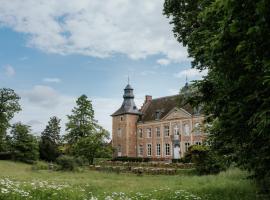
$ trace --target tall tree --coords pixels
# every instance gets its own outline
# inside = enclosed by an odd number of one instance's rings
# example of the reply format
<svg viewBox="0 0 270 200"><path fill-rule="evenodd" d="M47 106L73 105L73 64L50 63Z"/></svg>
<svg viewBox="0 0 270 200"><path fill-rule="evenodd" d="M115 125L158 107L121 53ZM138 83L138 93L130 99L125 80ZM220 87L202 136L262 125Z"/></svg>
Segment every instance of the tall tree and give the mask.
<svg viewBox="0 0 270 200"><path fill-rule="evenodd" d="M56 118L58 117L52 116L54 117L51 117L45 129L41 134L41 139L39 144L40 158L49 161L55 161L56 159L59 155L59 146L61 142L60 137L60 129L61 131L60 123L60 119Z"/></svg>
<svg viewBox="0 0 270 200"><path fill-rule="evenodd" d="M6 88L0 88L0 152L5 150L4 147L4 142L6 134L7 129L11 126L10 125L9 121L13 118L15 113L19 112L21 109L19 102L20 97L14 92L14 90Z"/></svg>
<svg viewBox="0 0 270 200"><path fill-rule="evenodd" d="M165 0L164 7L164 13L170 18L173 25L173 31L177 40L187 46L189 55L193 58L192 66L200 70L208 69L208 74L202 81L198 81L197 85L200 94L197 98L198 102L203 103L204 107L204 112L209 116L207 121L213 124L210 131L212 142L212 147L237 162L240 166L253 172L257 180L267 187L270 188L270 136L269 132L270 128L270 43L270 1L265 0Z"/></svg>
<svg viewBox="0 0 270 200"><path fill-rule="evenodd" d="M14 157L17 160L25 162L32 162L37 160L39 156L38 147L38 143L36 137L34 137L31 133L30 127L21 123L17 123L12 126L11 131L11 135L12 139L11 144L12 142L12 149Z"/></svg>
<svg viewBox="0 0 270 200"><path fill-rule="evenodd" d="M77 156L82 156L86 158L88 160L89 164L93 164L95 158L99 155L104 155L106 150L109 151L108 147L106 145L106 139L108 139L109 135L109 133L105 130L101 128L100 129L95 131L94 133L84 137L80 138L73 147L73 153Z"/></svg>
<svg viewBox="0 0 270 200"><path fill-rule="evenodd" d="M94 119L94 111L92 107L91 101L89 100L88 99L86 95L83 95L78 98L76 102L77 106L72 110L72 114L67 116L68 117L68 121L66 125L66 128L67 134L65 137L69 144L72 144L78 141L80 138L85 137L90 135L94 132L97 125L96 126L96 122Z"/></svg>

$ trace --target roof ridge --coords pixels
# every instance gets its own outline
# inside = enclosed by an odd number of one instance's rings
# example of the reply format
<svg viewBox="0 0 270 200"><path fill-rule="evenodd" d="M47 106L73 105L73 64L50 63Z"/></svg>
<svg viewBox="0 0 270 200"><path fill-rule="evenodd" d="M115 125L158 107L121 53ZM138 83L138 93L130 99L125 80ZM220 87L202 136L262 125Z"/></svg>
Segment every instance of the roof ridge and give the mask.
<svg viewBox="0 0 270 200"><path fill-rule="evenodd" d="M151 101L157 100L165 98L176 97L180 95L178 94L174 95L167 96L161 97L160 97L152 99Z"/></svg>

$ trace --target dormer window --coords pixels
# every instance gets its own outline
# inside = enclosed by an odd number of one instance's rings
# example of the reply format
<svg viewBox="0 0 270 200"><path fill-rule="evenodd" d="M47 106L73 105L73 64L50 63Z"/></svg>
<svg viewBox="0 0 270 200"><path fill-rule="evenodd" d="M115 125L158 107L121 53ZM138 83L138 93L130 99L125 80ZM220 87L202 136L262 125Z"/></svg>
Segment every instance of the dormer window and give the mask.
<svg viewBox="0 0 270 200"><path fill-rule="evenodd" d="M156 120L160 120L161 112L162 111L158 110L155 112L155 118Z"/></svg>

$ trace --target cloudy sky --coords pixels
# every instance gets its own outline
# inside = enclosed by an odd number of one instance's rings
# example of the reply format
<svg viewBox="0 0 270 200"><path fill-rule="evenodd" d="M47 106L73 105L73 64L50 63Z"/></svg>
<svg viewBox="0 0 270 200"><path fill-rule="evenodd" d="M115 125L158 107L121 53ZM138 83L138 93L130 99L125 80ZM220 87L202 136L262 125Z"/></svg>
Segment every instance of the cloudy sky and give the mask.
<svg viewBox="0 0 270 200"><path fill-rule="evenodd" d="M120 106L122 101L123 89L127 83L128 75L134 89L137 106L141 106L146 94L158 97L176 94L184 84L186 75L189 81L200 78L204 74L190 68L190 59L185 48L175 40L171 31L172 27L166 17L162 15L163 0L37 0L0 0L0 87L6 87L14 89L21 97L22 111L14 118L13 122L21 121L32 126L33 131L38 134L43 130L49 118L55 115L62 119L62 133L66 120L66 116L74 106L76 98L82 94L86 94L92 101L95 111L96 118L107 130L111 131L111 114Z"/></svg>

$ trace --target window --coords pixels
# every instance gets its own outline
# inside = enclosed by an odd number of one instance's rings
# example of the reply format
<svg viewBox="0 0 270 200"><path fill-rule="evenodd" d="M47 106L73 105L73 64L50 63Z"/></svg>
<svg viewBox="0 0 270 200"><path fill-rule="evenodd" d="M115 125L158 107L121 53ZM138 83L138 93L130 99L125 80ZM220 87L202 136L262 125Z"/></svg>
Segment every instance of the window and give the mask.
<svg viewBox="0 0 270 200"><path fill-rule="evenodd" d="M149 138L153 137L152 136L151 128L147 128L147 137Z"/></svg>
<svg viewBox="0 0 270 200"><path fill-rule="evenodd" d="M198 145L201 145L201 142L197 142L194 144Z"/></svg>
<svg viewBox="0 0 270 200"><path fill-rule="evenodd" d="M118 145L117 150L117 155L118 157L122 156L121 151L121 145Z"/></svg>
<svg viewBox="0 0 270 200"><path fill-rule="evenodd" d="M165 154L166 156L170 155L170 144L165 144Z"/></svg>
<svg viewBox="0 0 270 200"><path fill-rule="evenodd" d="M161 111L159 110L158 109L155 113L155 119L158 120L159 120L161 115Z"/></svg>
<svg viewBox="0 0 270 200"><path fill-rule="evenodd" d="M156 149L156 155L159 156L161 155L161 145L159 144L157 144Z"/></svg>
<svg viewBox="0 0 270 200"><path fill-rule="evenodd" d="M188 124L184 124L184 133L185 135L189 135L189 125Z"/></svg>
<svg viewBox="0 0 270 200"><path fill-rule="evenodd" d="M141 128L139 129L138 130L138 134L141 139L143 137L143 133Z"/></svg>
<svg viewBox="0 0 270 200"><path fill-rule="evenodd" d="M169 136L170 135L169 126L164 126L164 134L165 136Z"/></svg>
<svg viewBox="0 0 270 200"><path fill-rule="evenodd" d="M143 154L143 145L139 145L139 152L138 152L141 157Z"/></svg>
<svg viewBox="0 0 270 200"><path fill-rule="evenodd" d="M190 145L190 143L185 143L185 151L187 152Z"/></svg>
<svg viewBox="0 0 270 200"><path fill-rule="evenodd" d="M157 127L156 130L156 137L160 137L160 127Z"/></svg>
<svg viewBox="0 0 270 200"><path fill-rule="evenodd" d="M152 155L152 145L151 144L147 144L147 155L150 156Z"/></svg>
<svg viewBox="0 0 270 200"><path fill-rule="evenodd" d="M120 121L123 121L123 116L121 116L120 119Z"/></svg>
<svg viewBox="0 0 270 200"><path fill-rule="evenodd" d="M179 127L176 125L174 128L174 135L179 135L180 134L179 131Z"/></svg>
<svg viewBox="0 0 270 200"><path fill-rule="evenodd" d="M196 122L198 123L195 123L195 128L194 126L195 131L194 129L195 133L195 134L199 135L200 133L200 123Z"/></svg>
<svg viewBox="0 0 270 200"><path fill-rule="evenodd" d="M121 137L122 131L122 129L120 128L118 128L117 133L119 137Z"/></svg>

